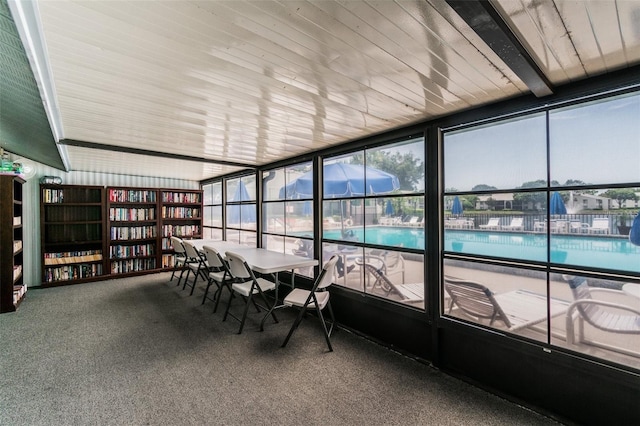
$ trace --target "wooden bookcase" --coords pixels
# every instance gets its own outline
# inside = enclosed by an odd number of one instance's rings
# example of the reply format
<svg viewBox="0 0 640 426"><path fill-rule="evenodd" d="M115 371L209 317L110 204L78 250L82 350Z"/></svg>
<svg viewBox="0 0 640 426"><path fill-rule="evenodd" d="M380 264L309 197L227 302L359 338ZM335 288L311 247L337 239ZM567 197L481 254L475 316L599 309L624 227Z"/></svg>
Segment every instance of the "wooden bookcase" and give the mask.
<svg viewBox="0 0 640 426"><path fill-rule="evenodd" d="M156 272L174 267L174 257L169 237L174 235L186 238L202 238L202 190L190 190L128 187L111 187L68 185L41 185L41 213L43 286L78 283L103 279Z"/></svg>
<svg viewBox="0 0 640 426"><path fill-rule="evenodd" d="M23 188L24 180L14 175L0 175L0 313L15 311L26 294L26 286L23 280L23 230L22 226L23 206Z"/></svg>
<svg viewBox="0 0 640 426"><path fill-rule="evenodd" d="M107 187L108 232L108 269L112 276L135 275L155 271L159 268L158 257L159 189L153 188Z"/></svg>
<svg viewBox="0 0 640 426"><path fill-rule="evenodd" d="M162 238L161 242L162 252L161 262L162 268L173 268L175 259L169 236L175 236L187 239L202 238L202 221L203 205L202 207L203 194L203 190L179 190L163 189L161 192L161 222Z"/></svg>
<svg viewBox="0 0 640 426"><path fill-rule="evenodd" d="M41 208L42 285L44 286L88 282L106 275L104 254L105 250L104 237L105 230L104 209L105 203L104 188L99 186L61 185L40 184Z"/></svg>

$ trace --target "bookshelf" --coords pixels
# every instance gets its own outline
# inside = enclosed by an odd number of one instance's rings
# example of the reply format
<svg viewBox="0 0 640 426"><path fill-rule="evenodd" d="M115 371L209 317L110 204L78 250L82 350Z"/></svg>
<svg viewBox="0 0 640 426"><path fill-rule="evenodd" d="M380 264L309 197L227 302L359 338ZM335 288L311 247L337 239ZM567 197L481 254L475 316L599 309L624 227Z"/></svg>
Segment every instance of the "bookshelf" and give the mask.
<svg viewBox="0 0 640 426"><path fill-rule="evenodd" d="M23 200L23 188L24 180L15 175L0 175L0 313L15 311L25 296L27 287L23 280L23 230L22 226Z"/></svg>
<svg viewBox="0 0 640 426"><path fill-rule="evenodd" d="M80 283L94 280L105 275L104 248L104 208L105 200L103 187L97 186L63 185L53 185L41 184L40 188L41 204L42 286Z"/></svg>
<svg viewBox="0 0 640 426"><path fill-rule="evenodd" d="M175 235L184 238L202 238L202 191L128 187L113 187L41 184L41 226L43 286L70 284L156 272L174 267L174 256L169 237Z"/></svg>
<svg viewBox="0 0 640 426"><path fill-rule="evenodd" d="M159 190L151 188L107 187L108 234L108 269L111 276L134 275L158 270L158 230Z"/></svg>
<svg viewBox="0 0 640 426"><path fill-rule="evenodd" d="M202 238L202 214L203 210L202 205L203 194L202 190L171 190L163 189L161 192L161 231L162 235L161 244L162 253L161 262L162 269L173 268L175 260L173 249L170 242L170 237L175 236L186 239Z"/></svg>

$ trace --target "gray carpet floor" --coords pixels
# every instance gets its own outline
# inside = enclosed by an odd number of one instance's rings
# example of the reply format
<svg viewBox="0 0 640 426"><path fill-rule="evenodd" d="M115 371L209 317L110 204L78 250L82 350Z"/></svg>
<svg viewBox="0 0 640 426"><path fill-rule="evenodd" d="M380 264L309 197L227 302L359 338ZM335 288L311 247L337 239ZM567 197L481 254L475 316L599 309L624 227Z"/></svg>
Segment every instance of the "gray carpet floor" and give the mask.
<svg viewBox="0 0 640 426"><path fill-rule="evenodd" d="M253 311L242 335L236 334L238 323L232 319L222 322L222 310L213 315L211 302L201 306L202 283L192 297L169 281L170 273L55 288L31 290L16 313L0 315L0 425L261 425L546 425L559 423L444 374L438 370L397 353L344 330L339 330L333 335L334 352L328 352L317 318L307 317L286 348L279 348L296 313L293 309L278 311L280 323L267 322L265 332L258 332L258 315Z"/></svg>

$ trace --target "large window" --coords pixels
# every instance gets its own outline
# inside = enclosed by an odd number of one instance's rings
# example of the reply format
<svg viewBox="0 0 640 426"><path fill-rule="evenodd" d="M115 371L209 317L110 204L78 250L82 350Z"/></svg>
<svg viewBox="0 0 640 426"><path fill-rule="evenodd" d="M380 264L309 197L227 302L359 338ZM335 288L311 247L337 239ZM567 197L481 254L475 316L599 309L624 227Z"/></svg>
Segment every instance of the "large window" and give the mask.
<svg viewBox="0 0 640 426"><path fill-rule="evenodd" d="M262 241L263 247L273 251L294 254L309 258L314 258L314 223L313 198L314 176L312 162L305 162L285 167L266 171L263 174L263 228ZM313 268L306 268L295 272L313 277Z"/></svg>
<svg viewBox="0 0 640 426"><path fill-rule="evenodd" d="M640 332L633 333L634 311L640 310L640 298L633 295L640 286L640 248L628 240L629 227L638 210L640 194L640 96L636 93L547 111L521 117L444 133L443 142L444 157L443 234L443 314L608 360L640 368Z"/></svg>
<svg viewBox="0 0 640 426"><path fill-rule="evenodd" d="M257 245L256 224L257 219L256 208L256 174L236 178L226 179L226 213L225 217L226 227L226 240L255 247Z"/></svg>
<svg viewBox="0 0 640 426"><path fill-rule="evenodd" d="M325 262L332 255L339 256L336 272L336 283L341 286L421 308L425 307L424 296L425 200L424 196L425 158L424 138L420 137L324 159L322 174L322 258Z"/></svg>
<svg viewBox="0 0 640 426"><path fill-rule="evenodd" d="M220 181L203 185L203 206L204 210L203 225L204 230L203 235L204 239L223 240L223 231L222 208L223 204L222 189L222 182Z"/></svg>

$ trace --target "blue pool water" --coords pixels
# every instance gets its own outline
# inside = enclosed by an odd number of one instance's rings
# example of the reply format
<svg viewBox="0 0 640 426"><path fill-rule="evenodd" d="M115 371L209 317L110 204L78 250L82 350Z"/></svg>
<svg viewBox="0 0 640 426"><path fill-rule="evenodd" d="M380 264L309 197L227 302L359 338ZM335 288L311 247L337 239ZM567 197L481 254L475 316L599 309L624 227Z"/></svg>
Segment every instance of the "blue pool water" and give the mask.
<svg viewBox="0 0 640 426"><path fill-rule="evenodd" d="M640 272L640 247L631 244L628 239L586 235L551 235L550 243L551 247L550 256L553 263L635 272ZM547 246L548 242L546 234L475 231L469 230L445 230L444 249L450 252L498 257L519 260L526 260L547 262ZM425 246L425 234L423 228L395 227L382 226L376 227L358 228L352 228L354 239L367 243L417 249L423 250ZM341 229L324 230L324 238L341 240Z"/></svg>
<svg viewBox="0 0 640 426"><path fill-rule="evenodd" d="M423 228L396 227L385 226L381 227L367 227L366 232L361 228L352 228L353 236L356 241L363 241L370 244L386 245L400 247L418 249L424 249L425 245L425 234ZM324 238L342 240L340 228L334 230L325 230L323 234Z"/></svg>
<svg viewBox="0 0 640 426"><path fill-rule="evenodd" d="M561 264L620 270L634 272L640 272L640 247L630 243L628 239L582 235L552 235L550 241L550 256L552 262ZM547 234L536 234L493 232L463 231L449 231L445 231L445 241L444 250L453 252L546 262L547 258Z"/></svg>

